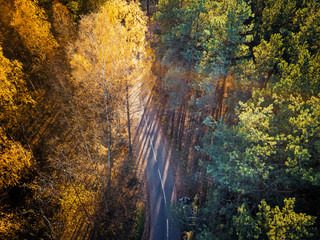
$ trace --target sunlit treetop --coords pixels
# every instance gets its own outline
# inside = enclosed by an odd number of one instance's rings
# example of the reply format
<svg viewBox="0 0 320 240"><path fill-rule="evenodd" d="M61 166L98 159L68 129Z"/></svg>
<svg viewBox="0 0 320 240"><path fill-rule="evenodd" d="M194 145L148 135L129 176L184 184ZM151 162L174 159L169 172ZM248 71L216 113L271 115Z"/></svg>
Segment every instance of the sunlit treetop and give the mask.
<svg viewBox="0 0 320 240"><path fill-rule="evenodd" d="M58 45L51 32L51 24L47 20L44 10L39 7L36 3L30 0L15 0L13 7L9 10L11 10L11 25L19 35L27 49L34 55L38 57L42 60L47 58L49 56L54 55L55 50Z"/></svg>

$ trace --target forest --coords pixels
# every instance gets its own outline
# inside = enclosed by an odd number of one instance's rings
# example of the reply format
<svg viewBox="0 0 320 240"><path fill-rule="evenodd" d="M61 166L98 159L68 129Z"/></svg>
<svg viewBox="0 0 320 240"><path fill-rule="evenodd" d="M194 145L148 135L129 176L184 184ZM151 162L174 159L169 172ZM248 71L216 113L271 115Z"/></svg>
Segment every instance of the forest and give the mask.
<svg viewBox="0 0 320 240"><path fill-rule="evenodd" d="M177 160L184 173L180 194L190 196L191 202L187 207L177 203L167 208L181 229L181 239L320 239L320 0L60 0L1 0L0 5L0 239L147 239L148 203L145 181L137 176L136 155L137 143L134 139L138 103L141 96L151 94L166 136L179 156Z"/></svg>

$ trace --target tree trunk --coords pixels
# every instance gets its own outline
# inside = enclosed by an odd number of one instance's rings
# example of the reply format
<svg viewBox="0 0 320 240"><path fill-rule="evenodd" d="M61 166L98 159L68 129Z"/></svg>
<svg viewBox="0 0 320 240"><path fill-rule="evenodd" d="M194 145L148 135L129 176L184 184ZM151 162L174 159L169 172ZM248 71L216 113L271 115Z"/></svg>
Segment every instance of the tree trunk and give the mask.
<svg viewBox="0 0 320 240"><path fill-rule="evenodd" d="M173 139L174 131L174 126L175 112L175 108L172 112L171 125L171 130L170 135L171 139Z"/></svg>
<svg viewBox="0 0 320 240"><path fill-rule="evenodd" d="M75 187L75 186L69 173L69 179L73 189L74 189L75 192L80 203L80 204L84 211L86 216L88 218L88 222L91 226L95 226L94 225L91 218L90 217L88 212L85 206L82 201L80 196L76 188Z"/></svg>
<svg viewBox="0 0 320 240"><path fill-rule="evenodd" d="M129 152L130 155L132 155L132 151L131 134L131 130L130 113L129 96L129 87L127 82L126 87L126 101L127 115L127 119L128 135Z"/></svg>
<svg viewBox="0 0 320 240"><path fill-rule="evenodd" d="M225 91L226 81L227 77L225 76L224 75L222 82L222 84L218 92L219 94L218 93L217 108L218 108L217 113L216 121L219 121L223 114L223 106Z"/></svg>
<svg viewBox="0 0 320 240"><path fill-rule="evenodd" d="M150 16L150 0L148 0L146 1L147 7L147 16Z"/></svg>
<svg viewBox="0 0 320 240"><path fill-rule="evenodd" d="M106 107L106 114L108 130L108 144L107 142L108 148L108 159L109 175L109 183L108 183L110 186L111 182L111 125L109 115L108 104L108 100L107 98Z"/></svg>
<svg viewBox="0 0 320 240"><path fill-rule="evenodd" d="M175 142L178 143L178 137L180 125L181 118L182 112L182 106L184 105L181 105L179 111L178 115L177 124L175 132Z"/></svg>
<svg viewBox="0 0 320 240"><path fill-rule="evenodd" d="M179 133L178 144L179 142L179 151L181 151L182 147L182 140L184 133L185 122L186 116L186 107L184 104L184 108L183 108L181 121Z"/></svg>

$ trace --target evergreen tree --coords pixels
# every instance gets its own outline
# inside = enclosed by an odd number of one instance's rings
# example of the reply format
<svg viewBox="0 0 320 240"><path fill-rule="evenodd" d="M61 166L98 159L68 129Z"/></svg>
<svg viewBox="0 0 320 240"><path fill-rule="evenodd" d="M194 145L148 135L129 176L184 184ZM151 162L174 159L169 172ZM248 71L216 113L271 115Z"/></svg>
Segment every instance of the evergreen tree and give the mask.
<svg viewBox="0 0 320 240"><path fill-rule="evenodd" d="M302 213L296 213L294 210L295 199L290 198L288 199L284 199L284 206L281 210L278 206L271 208L263 199L259 205L259 210L255 217L250 214L245 204L238 208L238 212L234 219L239 239L309 239L313 239L315 236L315 230L312 226L315 222L315 217Z"/></svg>

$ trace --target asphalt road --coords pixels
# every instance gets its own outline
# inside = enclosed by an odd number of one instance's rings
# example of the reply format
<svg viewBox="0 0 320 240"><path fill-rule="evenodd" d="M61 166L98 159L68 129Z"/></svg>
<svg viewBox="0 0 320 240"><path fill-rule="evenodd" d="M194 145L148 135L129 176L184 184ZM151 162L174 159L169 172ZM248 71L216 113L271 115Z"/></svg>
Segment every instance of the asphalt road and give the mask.
<svg viewBox="0 0 320 240"><path fill-rule="evenodd" d="M175 202L177 198L174 186L174 177L173 172L170 166L171 156L171 151L170 147L164 144L164 138L166 137L161 134L159 120L156 115L156 111L154 107L147 107L142 115L139 127L137 131L137 135L140 142L140 147L138 161L139 167L141 174L145 174L147 181L150 211L149 240L176 240L180 239L180 231L178 226L174 224L172 217L167 214L166 207L171 203Z"/></svg>

